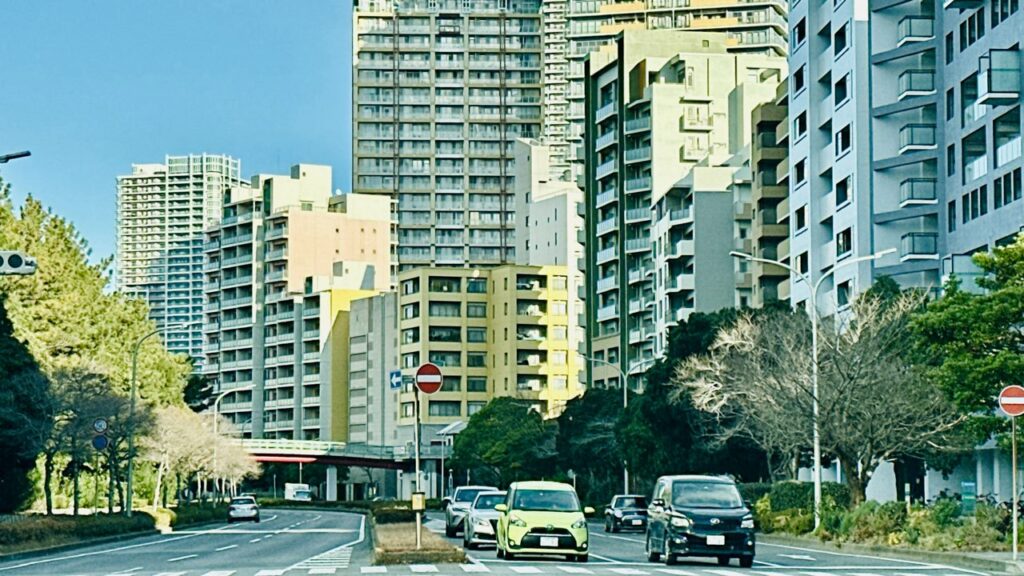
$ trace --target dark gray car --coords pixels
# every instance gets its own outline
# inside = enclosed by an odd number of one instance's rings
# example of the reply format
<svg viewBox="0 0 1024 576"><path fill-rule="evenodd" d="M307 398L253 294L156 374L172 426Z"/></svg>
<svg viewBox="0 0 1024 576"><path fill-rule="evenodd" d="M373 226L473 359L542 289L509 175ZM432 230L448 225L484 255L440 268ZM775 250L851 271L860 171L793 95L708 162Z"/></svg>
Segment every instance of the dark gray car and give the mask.
<svg viewBox="0 0 1024 576"><path fill-rule="evenodd" d="M605 511L605 521L604 526L605 532L618 532L622 530L636 530L641 532L645 531L647 526L648 510L647 497L640 495L615 495Z"/></svg>

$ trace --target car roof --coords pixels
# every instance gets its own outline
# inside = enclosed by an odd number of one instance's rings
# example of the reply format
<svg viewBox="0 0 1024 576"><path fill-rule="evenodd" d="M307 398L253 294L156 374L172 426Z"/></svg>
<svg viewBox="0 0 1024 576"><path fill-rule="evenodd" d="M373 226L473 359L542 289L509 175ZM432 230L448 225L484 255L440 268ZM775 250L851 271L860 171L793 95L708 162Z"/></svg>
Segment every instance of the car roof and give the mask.
<svg viewBox="0 0 1024 576"><path fill-rule="evenodd" d="M646 498L646 495L636 494L617 494L613 496L613 499L622 498Z"/></svg>
<svg viewBox="0 0 1024 576"><path fill-rule="evenodd" d="M690 480L714 482L726 483L731 484L735 484L735 481L731 478L727 476L705 475L671 475L659 477L659 481L666 480L670 481L685 480Z"/></svg>
<svg viewBox="0 0 1024 576"><path fill-rule="evenodd" d="M499 490L495 487L491 486L475 485L470 485L468 486L461 486L456 488L456 491L465 490L478 490L495 491Z"/></svg>
<svg viewBox="0 0 1024 576"><path fill-rule="evenodd" d="M508 491L500 490L489 490L478 493L478 497L484 496L499 495L506 495Z"/></svg>
<svg viewBox="0 0 1024 576"><path fill-rule="evenodd" d="M515 482L510 486L510 490L515 489L556 490L571 491L575 492L575 490L571 485L559 482L543 481L525 481L521 482Z"/></svg>

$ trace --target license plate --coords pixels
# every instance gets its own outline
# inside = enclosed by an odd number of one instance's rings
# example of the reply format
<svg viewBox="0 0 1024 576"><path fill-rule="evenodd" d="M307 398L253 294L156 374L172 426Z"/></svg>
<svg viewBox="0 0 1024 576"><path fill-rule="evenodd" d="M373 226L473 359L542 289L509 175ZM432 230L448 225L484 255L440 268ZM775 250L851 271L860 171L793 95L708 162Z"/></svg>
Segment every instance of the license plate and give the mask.
<svg viewBox="0 0 1024 576"><path fill-rule="evenodd" d="M725 546L725 535L708 535L707 538L707 545L712 546Z"/></svg>
<svg viewBox="0 0 1024 576"><path fill-rule="evenodd" d="M632 525L637 526L643 525L642 524L642 520L632 520Z"/></svg>
<svg viewBox="0 0 1024 576"><path fill-rule="evenodd" d="M557 537L540 537L540 547L552 547L557 548L559 544Z"/></svg>

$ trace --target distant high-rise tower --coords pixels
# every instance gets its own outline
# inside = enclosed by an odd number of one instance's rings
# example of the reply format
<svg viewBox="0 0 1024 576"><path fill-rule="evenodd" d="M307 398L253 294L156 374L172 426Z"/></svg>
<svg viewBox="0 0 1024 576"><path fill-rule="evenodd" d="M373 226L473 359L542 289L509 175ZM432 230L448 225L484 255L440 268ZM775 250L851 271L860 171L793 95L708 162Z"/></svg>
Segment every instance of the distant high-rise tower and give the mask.
<svg viewBox="0 0 1024 576"><path fill-rule="evenodd" d="M515 237L513 143L519 137L540 137L544 88L541 0L357 0L354 21L355 58L353 108L354 192L391 195L398 220L398 263L401 270L434 265L492 266L515 262Z"/></svg>
<svg viewBox="0 0 1024 576"><path fill-rule="evenodd" d="M146 300L150 308L150 316L162 330L162 336L170 352L186 354L193 358L198 371L202 356L203 276L203 229L219 220L224 191L231 187L242 185L239 160L223 155L203 155L167 156L164 164L134 164L130 175L119 176L117 180L117 220L116 285L119 290Z"/></svg>

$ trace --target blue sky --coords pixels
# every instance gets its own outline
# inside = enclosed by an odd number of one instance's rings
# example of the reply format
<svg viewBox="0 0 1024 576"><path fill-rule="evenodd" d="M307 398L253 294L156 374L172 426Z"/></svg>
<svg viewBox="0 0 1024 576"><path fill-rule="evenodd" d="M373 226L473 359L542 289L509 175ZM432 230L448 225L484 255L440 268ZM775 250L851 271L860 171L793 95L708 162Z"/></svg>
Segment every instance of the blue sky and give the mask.
<svg viewBox="0 0 1024 576"><path fill-rule="evenodd" d="M225 153L240 159L245 178L257 172L286 173L289 166L301 162L332 165L335 188L350 189L351 0L2 0L0 12L0 154L29 148L34 156L0 165L0 176L13 185L16 203L30 193L75 224L92 248L94 260L113 254L115 237L115 176L129 172L131 163L162 162L166 154Z"/></svg>

